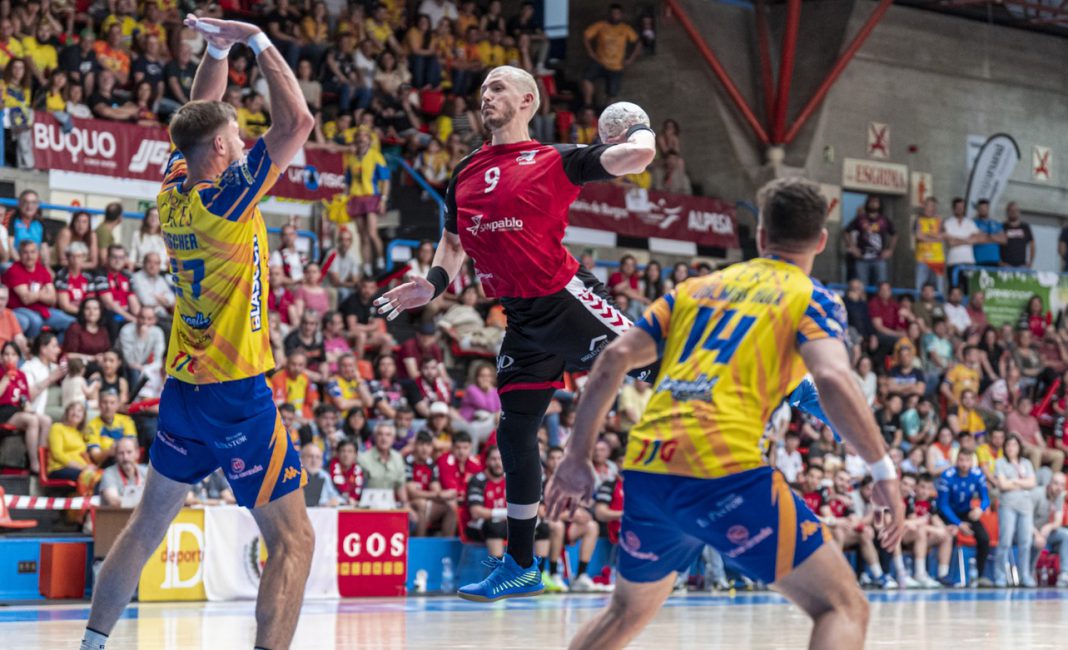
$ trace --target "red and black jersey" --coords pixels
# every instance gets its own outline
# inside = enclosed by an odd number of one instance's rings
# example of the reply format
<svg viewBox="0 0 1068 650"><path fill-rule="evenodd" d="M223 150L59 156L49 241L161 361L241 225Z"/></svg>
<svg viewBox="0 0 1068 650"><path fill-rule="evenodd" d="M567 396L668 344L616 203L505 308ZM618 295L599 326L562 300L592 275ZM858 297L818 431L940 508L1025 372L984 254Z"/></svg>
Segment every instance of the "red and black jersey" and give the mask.
<svg viewBox="0 0 1068 650"><path fill-rule="evenodd" d="M507 502L505 491L505 479L503 475L495 480L484 472L480 472L470 480L467 490L465 507L467 511L466 520L470 521L474 519L471 515L470 508L475 505L483 506L490 509L507 508Z"/></svg>
<svg viewBox="0 0 1068 650"><path fill-rule="evenodd" d="M358 503L360 499L364 482L363 472L359 465L354 463L350 468L344 470L336 458L330 461L328 470L335 487L341 495L348 498L351 503Z"/></svg>
<svg viewBox="0 0 1068 650"><path fill-rule="evenodd" d="M530 298L548 296L564 288L578 270L578 263L562 242L567 224L570 205L578 197L582 183L613 178L603 167L599 158L610 145L543 145L534 140L506 145L486 145L475 151L457 166L446 193L446 230L459 236L464 250L472 259L485 292L490 297Z"/></svg>
<svg viewBox="0 0 1068 650"><path fill-rule="evenodd" d="M802 498L811 510L818 516L822 507L828 503L828 493L827 488L823 487L814 492L805 492L802 494Z"/></svg>
<svg viewBox="0 0 1068 650"><path fill-rule="evenodd" d="M853 509L850 500L847 496L837 496L834 498L830 499L827 503L833 516L837 518L844 518L853 514Z"/></svg>
<svg viewBox="0 0 1068 650"><path fill-rule="evenodd" d="M616 511L622 511L624 499L623 492L623 481L622 476L612 481L607 481L601 484L596 491L595 498L595 503L603 503L607 505L609 509ZM621 526L621 520L608 521L606 526L610 542L614 544L618 543L619 534Z"/></svg>
<svg viewBox="0 0 1068 650"><path fill-rule="evenodd" d="M409 454L405 459L406 465L406 482L416 482L421 490L429 490L432 483L439 481L439 471L437 466L429 458L424 461L417 460L413 454Z"/></svg>
<svg viewBox="0 0 1068 650"><path fill-rule="evenodd" d="M913 513L917 516L926 516L936 514L933 505L933 501L930 499L921 500L913 498Z"/></svg>
<svg viewBox="0 0 1068 650"><path fill-rule="evenodd" d="M436 462L439 480L444 490L456 489L459 502L464 502L469 483L473 476L482 471L482 466L477 459L469 458L461 465L451 452L439 457Z"/></svg>

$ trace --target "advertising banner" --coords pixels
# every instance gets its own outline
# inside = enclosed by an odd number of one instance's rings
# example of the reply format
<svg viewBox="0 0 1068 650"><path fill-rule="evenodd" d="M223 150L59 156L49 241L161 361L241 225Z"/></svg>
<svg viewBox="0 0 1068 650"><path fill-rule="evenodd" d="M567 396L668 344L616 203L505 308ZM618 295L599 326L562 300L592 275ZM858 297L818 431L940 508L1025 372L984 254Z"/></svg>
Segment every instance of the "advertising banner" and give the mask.
<svg viewBox="0 0 1068 650"><path fill-rule="evenodd" d="M268 552L255 520L247 509L234 506L215 506L204 509L206 546L211 549L204 564L204 589L208 600L219 601L256 599ZM305 588L305 599L336 598L338 593L335 575L338 512L334 509L312 508L308 511L315 534L315 547L310 575Z"/></svg>
<svg viewBox="0 0 1068 650"><path fill-rule="evenodd" d="M573 226L611 232L628 237L670 239L691 242L704 246L724 248L739 248L734 204L712 198L673 194L651 190L629 189L616 184L592 183L584 186L578 198L571 206L569 224Z"/></svg>
<svg viewBox="0 0 1068 650"><path fill-rule="evenodd" d="M204 531L205 522L204 509L182 509L171 524L161 544L151 556L142 571L139 583L138 600L143 601L205 601L204 566L206 545Z"/></svg>
<svg viewBox="0 0 1068 650"><path fill-rule="evenodd" d="M32 132L33 145L37 168L159 183L171 149L167 131L162 127L150 127L92 119L73 119L73 129L65 134L51 113L36 112ZM345 191L342 154L316 149L304 149L294 159L279 179L270 194L277 198L305 201L329 200L337 193Z"/></svg>
<svg viewBox="0 0 1068 650"><path fill-rule="evenodd" d="M386 596L404 596L407 570L408 516L407 511L363 511L343 510L338 512L337 557L337 581L340 597Z"/></svg>
<svg viewBox="0 0 1068 650"><path fill-rule="evenodd" d="M1045 310L1055 312L1064 306L1063 297L1068 294L1068 277L1049 272L1035 272L993 269L967 271L969 294L980 289L984 292L984 311L991 325L996 327L1005 324L1016 325L1030 298L1036 295L1042 298Z"/></svg>
<svg viewBox="0 0 1068 650"><path fill-rule="evenodd" d="M996 134L988 139L980 149L970 173L966 197L967 217L972 218L976 213L976 205L980 199L988 200L994 209L1020 159L1020 151L1014 139L1006 134Z"/></svg>

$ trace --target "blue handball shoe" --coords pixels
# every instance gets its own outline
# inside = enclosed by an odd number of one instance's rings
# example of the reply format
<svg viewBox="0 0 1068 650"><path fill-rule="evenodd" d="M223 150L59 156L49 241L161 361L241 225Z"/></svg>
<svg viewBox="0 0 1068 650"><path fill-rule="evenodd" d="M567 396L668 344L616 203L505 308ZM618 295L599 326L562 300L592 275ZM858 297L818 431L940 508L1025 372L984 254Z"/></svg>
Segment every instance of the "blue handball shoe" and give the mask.
<svg viewBox="0 0 1068 650"><path fill-rule="evenodd" d="M491 602L506 598L533 596L543 593L545 588L535 560L528 569L521 568L509 554L505 553L502 558L490 557L483 563L494 570L481 582L464 586L457 591L458 596L466 600L478 602Z"/></svg>

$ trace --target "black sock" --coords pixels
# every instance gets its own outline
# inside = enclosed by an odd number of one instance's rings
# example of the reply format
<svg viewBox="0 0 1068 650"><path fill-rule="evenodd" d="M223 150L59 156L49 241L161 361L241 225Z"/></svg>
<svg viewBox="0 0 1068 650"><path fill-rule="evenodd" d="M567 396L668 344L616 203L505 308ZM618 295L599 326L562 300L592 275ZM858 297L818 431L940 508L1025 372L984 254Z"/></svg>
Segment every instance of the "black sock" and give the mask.
<svg viewBox="0 0 1068 650"><path fill-rule="evenodd" d="M538 563L538 569L541 573L545 571L546 563L546 559L544 558L539 558Z"/></svg>
<svg viewBox="0 0 1068 650"><path fill-rule="evenodd" d="M586 573L588 565L588 562L584 561L580 561L578 566L577 575L582 575Z"/></svg>
<svg viewBox="0 0 1068 650"><path fill-rule="evenodd" d="M529 568L533 563L533 547L536 518L524 519L516 519L508 516L508 552L521 568Z"/></svg>
<svg viewBox="0 0 1068 650"><path fill-rule="evenodd" d="M558 561L549 561L549 570L550 574L555 575L558 573Z"/></svg>

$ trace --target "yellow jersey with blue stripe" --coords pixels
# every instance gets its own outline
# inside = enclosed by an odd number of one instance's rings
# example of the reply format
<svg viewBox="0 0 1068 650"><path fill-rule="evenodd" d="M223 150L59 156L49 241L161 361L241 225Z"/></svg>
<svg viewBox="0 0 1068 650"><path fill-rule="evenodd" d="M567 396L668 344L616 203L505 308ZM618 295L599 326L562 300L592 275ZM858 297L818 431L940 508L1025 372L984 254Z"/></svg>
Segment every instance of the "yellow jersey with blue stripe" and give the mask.
<svg viewBox="0 0 1068 650"><path fill-rule="evenodd" d="M637 324L657 342L662 360L653 395L639 424L630 431L624 468L646 472L704 478L723 477L763 466L759 443L771 415L807 374L798 347L808 341L832 337L845 340L846 312L840 298L791 263L771 258L761 258L734 265L712 275L685 281L673 291L653 303Z"/></svg>
<svg viewBox="0 0 1068 650"><path fill-rule="evenodd" d="M181 188L187 177L185 158L177 150L168 162L158 202L164 239L168 252L177 300L166 365L170 376L187 383L200 384L231 381L263 374L274 367L266 314L268 242L266 227L257 204L281 174L271 160L263 140L259 139L244 158L228 167L217 181L196 182L187 192Z"/></svg>

